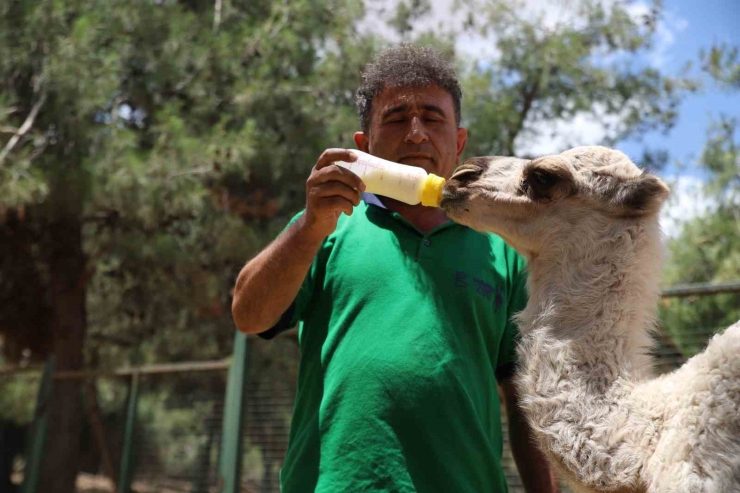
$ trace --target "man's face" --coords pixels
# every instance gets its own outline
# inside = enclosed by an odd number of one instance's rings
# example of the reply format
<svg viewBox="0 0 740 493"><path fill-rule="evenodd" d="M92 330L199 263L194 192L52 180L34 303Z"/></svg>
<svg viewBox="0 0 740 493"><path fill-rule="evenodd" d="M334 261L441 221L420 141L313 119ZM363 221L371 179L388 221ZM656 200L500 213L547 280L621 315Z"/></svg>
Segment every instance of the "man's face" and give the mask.
<svg viewBox="0 0 740 493"><path fill-rule="evenodd" d="M457 127L452 96L437 85L419 88L386 88L373 100L369 134L359 133L355 135L355 141L360 149L387 160L420 167L437 175L449 178L457 165L467 139L467 130Z"/></svg>

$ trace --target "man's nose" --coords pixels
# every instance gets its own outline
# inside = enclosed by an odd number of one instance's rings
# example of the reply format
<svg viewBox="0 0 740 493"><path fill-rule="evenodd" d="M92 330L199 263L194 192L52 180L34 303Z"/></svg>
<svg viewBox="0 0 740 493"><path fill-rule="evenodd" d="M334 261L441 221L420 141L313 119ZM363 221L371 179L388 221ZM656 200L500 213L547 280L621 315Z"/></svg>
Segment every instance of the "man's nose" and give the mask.
<svg viewBox="0 0 740 493"><path fill-rule="evenodd" d="M414 116L411 120L411 127L406 137L406 142L415 144L419 144L428 141L428 136L425 128L423 123L420 118Z"/></svg>

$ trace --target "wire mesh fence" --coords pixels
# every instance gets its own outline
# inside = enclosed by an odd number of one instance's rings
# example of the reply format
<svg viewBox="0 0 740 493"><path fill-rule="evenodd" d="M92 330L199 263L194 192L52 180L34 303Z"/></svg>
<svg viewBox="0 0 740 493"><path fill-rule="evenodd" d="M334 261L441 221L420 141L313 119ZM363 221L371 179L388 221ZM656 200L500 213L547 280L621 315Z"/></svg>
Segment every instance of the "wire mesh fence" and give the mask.
<svg viewBox="0 0 740 493"><path fill-rule="evenodd" d="M130 446L132 466L131 491L139 493L208 493L217 491L217 462L221 438L228 364L218 370L202 370L166 372L139 375L138 395ZM84 409L76 487L78 493L112 493L116 491L123 456L126 426L130 413L131 379L126 376L72 376L64 377L74 382ZM0 392L3 404L12 403L16 408L4 405L0 411L0 475L0 492L17 492L24 478L29 435L41 374L37 371L29 371L0 374Z"/></svg>
<svg viewBox="0 0 740 493"><path fill-rule="evenodd" d="M300 355L296 341L288 337L281 337L271 341L266 341L256 338L250 340L248 379L245 408L246 418L243 432L244 446L241 487L244 492L268 492L279 491L279 474L288 445L290 425L296 390L298 363Z"/></svg>
<svg viewBox="0 0 740 493"><path fill-rule="evenodd" d="M295 399L300 350L294 336L287 334L271 341L251 338L248 345L245 396L240 412L243 416L241 430L226 427L228 374L231 363L225 361L177 364L128 370L89 372L56 372L55 379L75 382L84 412L77 477L77 493L105 493L118 491L126 454L130 453L130 491L140 493L217 493L225 490L218 466L226 435L241 437L239 491L246 493L271 493L279 491L279 473L288 447L290 424ZM0 369L0 492L17 492L25 476L30 429L41 382L40 368L9 372ZM674 333L660 329L655 334L654 358L657 374L673 371L706 345L707 341L722 328L709 327L682 333ZM504 446L503 465L511 493L525 492L509 446L506 415L503 411Z"/></svg>
<svg viewBox="0 0 740 493"><path fill-rule="evenodd" d="M224 400L226 389L226 372L199 372L147 375L142 378L136 422L134 432L132 490L142 493L170 492L175 493L208 493L217 483L217 464L224 412Z"/></svg>

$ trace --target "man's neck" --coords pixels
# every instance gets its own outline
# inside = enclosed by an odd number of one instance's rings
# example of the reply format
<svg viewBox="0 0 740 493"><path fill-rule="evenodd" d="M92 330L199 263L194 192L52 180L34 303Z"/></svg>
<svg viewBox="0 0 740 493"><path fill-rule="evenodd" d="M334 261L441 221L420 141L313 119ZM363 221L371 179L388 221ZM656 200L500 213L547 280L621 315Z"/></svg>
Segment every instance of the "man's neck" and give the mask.
<svg viewBox="0 0 740 493"><path fill-rule="evenodd" d="M417 205L411 205L386 197L378 196L379 199L387 209L397 213L421 232L425 234L433 230L439 226L449 221L446 215L442 209Z"/></svg>

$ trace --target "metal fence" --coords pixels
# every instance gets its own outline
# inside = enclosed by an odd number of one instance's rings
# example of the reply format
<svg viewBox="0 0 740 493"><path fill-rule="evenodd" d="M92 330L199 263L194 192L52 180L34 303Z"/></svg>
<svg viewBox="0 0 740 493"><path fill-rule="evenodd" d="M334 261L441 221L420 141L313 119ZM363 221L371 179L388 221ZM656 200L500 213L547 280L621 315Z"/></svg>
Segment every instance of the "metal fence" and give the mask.
<svg viewBox="0 0 740 493"><path fill-rule="evenodd" d="M247 419L247 430L251 430L247 439L250 457L267 457L271 465L267 470L258 460L246 460L243 478L244 491L264 493L277 493L279 467L288 444L287 440L294 395L294 387L286 388L285 381L295 384L293 372L288 374L272 370L269 376L261 374L266 380L259 384L253 380L261 378L258 369L251 369L250 374L252 379L247 394L247 406L255 410ZM669 335L659 327L654 350L656 372L660 374L672 371L684 363L689 354L680 347L702 347L720 327L698 327L694 332L680 337ZM662 298L681 298L691 296L710 296L718 294L736 293L740 307L740 281L718 285L697 284L686 286L679 286L663 291ZM524 493L521 479L516 468L509 444L506 413L502 412L504 439L503 463L510 493ZM284 354L296 351L297 343L294 336L286 335L270 341L250 340L252 349ZM263 437L253 430L273 429L272 434ZM563 493L570 491L564 487Z"/></svg>
<svg viewBox="0 0 740 493"><path fill-rule="evenodd" d="M279 472L286 452L295 394L300 353L295 336L289 333L270 341L236 336L234 353L229 360L152 366L111 371L53 372L53 361L46 365L45 378L41 368L0 369L0 476L0 491L33 492L43 454L44 433L44 403L54 382L63 380L77 382L85 412L77 487L78 493L136 492L141 493L232 493L237 492L270 493L279 491ZM685 347L702 347L717 328L707 326L679 339L659 331L655 350L656 366L659 373L669 372L681 365L687 356ZM664 297L701 296L732 293L740 299L740 282L721 286L690 286L664 291ZM504 412L505 440L503 462L511 493L524 492L509 446Z"/></svg>
<svg viewBox="0 0 740 493"><path fill-rule="evenodd" d="M170 365L160 365L113 371L75 372L51 372L49 363L46 370L52 377L44 379L36 367L0 373L0 393L15 392L20 409L3 409L0 427L1 473L0 491L41 492L39 484L44 442L55 439L46 432L45 401L49 394L42 389L63 380L76 384L84 410L77 485L78 493L100 493L131 491L141 493L180 492L216 492L218 457L222 440L227 378L230 362L217 361ZM29 401L36 404L35 409L27 405ZM16 420L10 421L6 415L12 415Z"/></svg>

